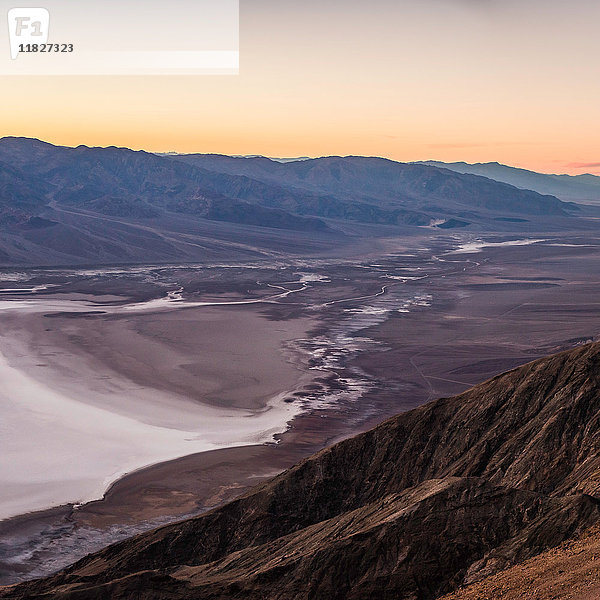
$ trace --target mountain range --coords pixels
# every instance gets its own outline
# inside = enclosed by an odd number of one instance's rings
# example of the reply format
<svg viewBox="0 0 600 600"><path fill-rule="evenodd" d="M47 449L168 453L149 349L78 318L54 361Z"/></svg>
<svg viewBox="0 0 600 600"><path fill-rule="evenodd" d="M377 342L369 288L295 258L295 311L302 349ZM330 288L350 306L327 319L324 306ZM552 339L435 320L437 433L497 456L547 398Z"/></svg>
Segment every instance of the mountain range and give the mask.
<svg viewBox="0 0 600 600"><path fill-rule="evenodd" d="M369 431L325 449L232 502L196 518L160 528L109 547L48 578L0 590L1 599L53 598L58 600L123 599L300 599L365 600L375 598L402 600L433 600L461 588L493 581L502 571L547 551L590 530L600 522L600 343L591 343L523 366L478 385L458 396L440 399L395 417ZM590 569L595 555L589 552Z"/></svg>
<svg viewBox="0 0 600 600"><path fill-rule="evenodd" d="M258 157L239 158L216 155L159 155L122 148L60 147L29 138L1 138L0 151L0 264L53 264L199 261L217 258L241 259L270 256L280 253L313 254L353 243L356 237L407 235L423 232L422 227L461 228L477 231L576 227L583 210L576 204L486 178L427 165L399 163L385 159L364 157L332 157L284 162Z"/></svg>
<svg viewBox="0 0 600 600"><path fill-rule="evenodd" d="M422 164L451 170L459 173L483 176L512 185L519 188L533 190L539 193L553 195L563 200L585 204L600 205L600 176L589 174L574 175L560 174L543 174L520 168L508 166L495 162L471 164L463 162L447 163L436 161L424 161L416 164Z"/></svg>

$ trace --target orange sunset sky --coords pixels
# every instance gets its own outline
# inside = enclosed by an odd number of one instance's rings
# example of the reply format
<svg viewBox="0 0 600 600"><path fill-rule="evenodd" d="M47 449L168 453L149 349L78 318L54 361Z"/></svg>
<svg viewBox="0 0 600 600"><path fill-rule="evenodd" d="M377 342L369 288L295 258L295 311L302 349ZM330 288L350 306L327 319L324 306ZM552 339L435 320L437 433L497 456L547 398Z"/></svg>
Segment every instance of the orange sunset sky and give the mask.
<svg viewBox="0 0 600 600"><path fill-rule="evenodd" d="M30 136L65 145L116 145L153 151L207 152L277 156L380 155L403 161L431 159L474 162L496 161L547 172L600 173L600 2L596 0L411 0L343 0L241 0L240 76L154 77L2 77L0 135Z"/></svg>

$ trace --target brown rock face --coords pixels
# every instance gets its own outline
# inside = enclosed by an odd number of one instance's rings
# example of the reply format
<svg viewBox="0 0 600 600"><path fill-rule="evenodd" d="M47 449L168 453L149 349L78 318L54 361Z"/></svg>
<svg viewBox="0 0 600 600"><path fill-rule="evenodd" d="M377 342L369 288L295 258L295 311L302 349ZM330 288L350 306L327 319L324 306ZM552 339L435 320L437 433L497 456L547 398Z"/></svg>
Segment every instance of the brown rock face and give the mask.
<svg viewBox="0 0 600 600"><path fill-rule="evenodd" d="M490 380L454 398L442 399L394 418L368 432L324 450L230 504L194 519L168 526L109 547L50 578L5 589L0 598L117 599L121 598L268 599L433 599L466 583L474 582L553 547L600 521L600 502L595 497L600 475L600 344L591 344L529 364Z"/></svg>

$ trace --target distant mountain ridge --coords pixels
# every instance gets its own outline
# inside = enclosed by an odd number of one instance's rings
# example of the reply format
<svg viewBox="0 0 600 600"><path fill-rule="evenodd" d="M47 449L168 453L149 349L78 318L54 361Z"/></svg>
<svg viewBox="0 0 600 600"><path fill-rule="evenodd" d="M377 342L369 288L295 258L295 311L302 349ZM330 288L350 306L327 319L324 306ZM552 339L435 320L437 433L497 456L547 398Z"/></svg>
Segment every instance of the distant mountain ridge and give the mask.
<svg viewBox="0 0 600 600"><path fill-rule="evenodd" d="M216 155L159 155L122 148L60 147L29 138L2 138L0 146L0 264L61 264L187 260L196 261L220 257L241 258L272 256L273 252L309 253L352 243L348 236L412 234L420 227L456 228L469 226L474 230L506 230L510 224L531 222L570 227L581 210L575 204L482 177L461 174L431 166L405 164L377 158L361 157L331 157L283 162L264 158L238 158Z"/></svg>
<svg viewBox="0 0 600 600"><path fill-rule="evenodd" d="M443 398L393 418L374 429L325 449L238 499L204 515L123 541L85 558L58 575L0 590L0 597L15 600L46 597L58 600L119 599L273 600L294 599L370 600L377 597L399 600L432 600L464 584L475 583L600 524L600 344L594 343L536 361L489 380L454 398Z"/></svg>
<svg viewBox="0 0 600 600"><path fill-rule="evenodd" d="M544 174L505 165L495 162L470 164L464 162L446 163L438 161L424 161L416 163L448 169L459 173L480 175L524 189L534 190L540 193L553 195L563 200L587 204L600 205L600 176L588 174L575 175L561 174Z"/></svg>
<svg viewBox="0 0 600 600"><path fill-rule="evenodd" d="M176 160L209 170L231 175L242 175L266 182L286 185L309 192L331 196L339 200L349 199L356 203L374 203L383 208L392 209L401 206L413 210L429 210L431 215L450 214L463 217L465 211L482 210L534 215L545 214L564 214L574 207L555 198L521 190L524 194L519 194L514 187L492 181L488 178L462 177L457 178L440 169L433 171L426 166L400 163L378 157L327 157L282 163L264 158L238 158L219 155L177 155Z"/></svg>

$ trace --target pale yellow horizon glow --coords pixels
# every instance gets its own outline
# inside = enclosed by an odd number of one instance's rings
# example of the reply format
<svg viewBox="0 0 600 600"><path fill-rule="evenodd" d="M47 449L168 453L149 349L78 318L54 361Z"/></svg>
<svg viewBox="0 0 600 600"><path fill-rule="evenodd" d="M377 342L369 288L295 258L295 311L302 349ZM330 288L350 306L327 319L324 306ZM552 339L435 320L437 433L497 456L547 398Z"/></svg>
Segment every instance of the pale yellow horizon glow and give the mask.
<svg viewBox="0 0 600 600"><path fill-rule="evenodd" d="M2 78L0 134L34 137L60 145L121 146L157 152L172 151L274 156L375 155L402 161L428 160L479 162L494 161L544 172L600 173L600 35L600 4L594 0L516 2L488 0L374 0L367 2L332 0L328 2L280 0L241 0L240 76L162 77L78 77Z"/></svg>

